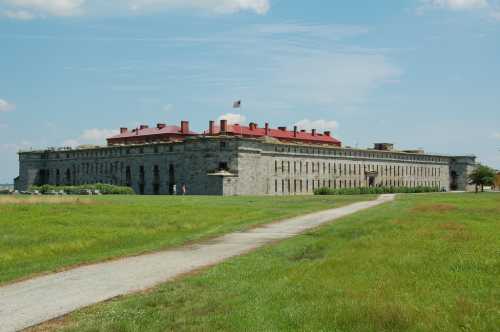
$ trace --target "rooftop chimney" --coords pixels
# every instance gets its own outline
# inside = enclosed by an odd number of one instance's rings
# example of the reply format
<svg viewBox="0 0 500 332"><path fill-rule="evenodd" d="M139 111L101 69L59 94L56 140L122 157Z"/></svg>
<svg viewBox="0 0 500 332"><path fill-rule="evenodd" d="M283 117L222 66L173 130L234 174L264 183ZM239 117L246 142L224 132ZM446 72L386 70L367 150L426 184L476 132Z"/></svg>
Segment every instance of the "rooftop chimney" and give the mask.
<svg viewBox="0 0 500 332"><path fill-rule="evenodd" d="M120 134L123 134L128 132L128 128L124 127L121 127L120 130Z"/></svg>
<svg viewBox="0 0 500 332"><path fill-rule="evenodd" d="M266 122L265 125L265 134L266 136L269 135L269 123Z"/></svg>
<svg viewBox="0 0 500 332"><path fill-rule="evenodd" d="M303 129L299 131L302 133L305 133L307 131Z"/></svg>
<svg viewBox="0 0 500 332"><path fill-rule="evenodd" d="M252 121L249 125L250 130L255 130L257 128L257 124L253 122Z"/></svg>
<svg viewBox="0 0 500 332"><path fill-rule="evenodd" d="M210 122L209 120L209 135L212 136L214 135L215 131L215 123L212 119Z"/></svg>
<svg viewBox="0 0 500 332"><path fill-rule="evenodd" d="M146 129L150 126L146 125L140 125L139 129L141 130Z"/></svg>
<svg viewBox="0 0 500 332"><path fill-rule="evenodd" d="M325 131L324 134L326 136L331 136L331 132L329 131Z"/></svg>
<svg viewBox="0 0 500 332"><path fill-rule="evenodd" d="M157 125L157 129L161 130L162 129L166 127L166 124L162 123L158 123Z"/></svg>
<svg viewBox="0 0 500 332"><path fill-rule="evenodd" d="M187 121L181 121L181 133L184 134L189 134L189 122Z"/></svg>
<svg viewBox="0 0 500 332"><path fill-rule="evenodd" d="M282 126L277 128L282 131L286 131L287 129L287 127Z"/></svg>
<svg viewBox="0 0 500 332"><path fill-rule="evenodd" d="M316 129L312 129L312 136L316 136Z"/></svg>
<svg viewBox="0 0 500 332"><path fill-rule="evenodd" d="M294 126L294 137L297 137L298 127L296 126Z"/></svg>
<svg viewBox="0 0 500 332"><path fill-rule="evenodd" d="M228 128L227 127L227 120L223 119L221 120L220 121L220 133L222 134L226 134Z"/></svg>

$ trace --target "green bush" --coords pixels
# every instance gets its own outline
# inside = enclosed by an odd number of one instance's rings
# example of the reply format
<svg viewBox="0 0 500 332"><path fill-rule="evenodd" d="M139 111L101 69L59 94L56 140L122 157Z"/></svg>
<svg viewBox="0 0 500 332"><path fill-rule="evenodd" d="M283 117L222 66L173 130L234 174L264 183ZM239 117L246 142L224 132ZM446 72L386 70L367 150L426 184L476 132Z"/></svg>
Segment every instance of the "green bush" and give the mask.
<svg viewBox="0 0 500 332"><path fill-rule="evenodd" d="M135 193L133 189L129 187L119 186L107 184L98 183L96 184L89 184L74 186L55 186L51 185L35 186L30 187L30 191L38 190L41 194L46 194L52 191L58 192L62 190L66 193L72 195L78 195L84 190L90 190L94 191L97 190L101 193L105 195L134 195Z"/></svg>
<svg viewBox="0 0 500 332"><path fill-rule="evenodd" d="M314 191L314 195L348 195L371 194L398 193L417 193L436 192L440 191L439 187L422 186L414 187L397 187L391 186L389 187L366 187L344 188L337 188L335 189L324 187L319 188Z"/></svg>

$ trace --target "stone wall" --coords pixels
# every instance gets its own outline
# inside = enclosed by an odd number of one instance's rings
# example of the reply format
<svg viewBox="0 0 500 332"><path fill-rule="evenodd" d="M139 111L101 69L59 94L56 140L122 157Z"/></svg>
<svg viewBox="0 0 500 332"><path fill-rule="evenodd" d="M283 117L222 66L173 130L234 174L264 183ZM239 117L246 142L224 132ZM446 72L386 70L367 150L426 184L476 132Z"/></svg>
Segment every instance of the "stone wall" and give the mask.
<svg viewBox="0 0 500 332"><path fill-rule="evenodd" d="M400 153L387 151L363 150L277 144L256 143L241 141L239 157L239 180L246 184L244 190L238 190L238 194L266 194L271 195L312 194L315 189L322 187L337 188L379 186L406 186L410 187L421 186L435 186L449 191L450 177L449 157Z"/></svg>
<svg viewBox="0 0 500 332"><path fill-rule="evenodd" d="M192 138L182 142L67 150L55 150L24 152L20 153L20 173L15 185L17 190L26 190L32 185L50 184L55 185L77 185L97 182L130 186L139 194L170 194L181 193L182 185L186 186L188 194L203 195L311 195L315 189L321 187L339 188L367 186L434 186L449 190L452 183L451 171L455 175L453 184L467 189L467 174L474 168L474 157L453 157L385 151L342 148L324 146L285 144L262 139L251 139L221 136Z"/></svg>

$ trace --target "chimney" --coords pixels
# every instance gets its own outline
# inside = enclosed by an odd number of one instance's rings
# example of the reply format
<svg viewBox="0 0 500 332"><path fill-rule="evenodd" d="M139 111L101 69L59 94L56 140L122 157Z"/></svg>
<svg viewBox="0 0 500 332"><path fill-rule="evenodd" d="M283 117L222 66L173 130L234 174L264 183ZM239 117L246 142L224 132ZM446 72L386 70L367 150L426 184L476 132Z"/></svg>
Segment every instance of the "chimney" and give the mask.
<svg viewBox="0 0 500 332"><path fill-rule="evenodd" d="M302 133L305 133L307 131L303 129L299 131Z"/></svg>
<svg viewBox="0 0 500 332"><path fill-rule="evenodd" d="M184 134L189 134L189 122L187 121L181 121L181 133Z"/></svg>
<svg viewBox="0 0 500 332"><path fill-rule="evenodd" d="M269 135L269 131L270 133L269 128L269 123L266 122L265 125L265 134L266 136Z"/></svg>
<svg viewBox="0 0 500 332"><path fill-rule="evenodd" d="M224 120L220 120L220 133L222 134L226 134L228 128L227 127L227 120L223 119Z"/></svg>
<svg viewBox="0 0 500 332"><path fill-rule="evenodd" d="M250 130L254 130L257 129L257 124L253 122L252 121L249 125Z"/></svg>
<svg viewBox="0 0 500 332"><path fill-rule="evenodd" d="M331 132L330 131L326 131L325 130L324 135L329 137L330 135L331 137Z"/></svg>
<svg viewBox="0 0 500 332"><path fill-rule="evenodd" d="M215 131L215 123L212 119L210 122L209 120L209 135L212 136L214 135Z"/></svg>
<svg viewBox="0 0 500 332"><path fill-rule="evenodd" d="M166 127L166 124L162 123L158 123L157 125L157 129L161 130L162 129Z"/></svg>
<svg viewBox="0 0 500 332"><path fill-rule="evenodd" d="M139 129L141 130L146 129L150 126L146 125L140 125Z"/></svg>
<svg viewBox="0 0 500 332"><path fill-rule="evenodd" d="M316 136L316 129L312 129L312 136Z"/></svg>
<svg viewBox="0 0 500 332"><path fill-rule="evenodd" d="M282 131L286 131L287 129L287 127L282 126L277 128Z"/></svg>
<svg viewBox="0 0 500 332"><path fill-rule="evenodd" d="M296 126L294 126L294 137L297 137L298 127Z"/></svg>
<svg viewBox="0 0 500 332"><path fill-rule="evenodd" d="M121 127L120 130L120 134L124 134L128 132L128 128L125 127Z"/></svg>

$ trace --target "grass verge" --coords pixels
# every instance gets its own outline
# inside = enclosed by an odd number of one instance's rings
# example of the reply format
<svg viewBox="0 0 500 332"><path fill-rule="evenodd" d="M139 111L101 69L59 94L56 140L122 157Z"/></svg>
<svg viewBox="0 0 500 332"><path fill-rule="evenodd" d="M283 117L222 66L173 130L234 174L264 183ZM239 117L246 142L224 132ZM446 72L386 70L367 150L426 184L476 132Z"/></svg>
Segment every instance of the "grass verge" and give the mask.
<svg viewBox="0 0 500 332"><path fill-rule="evenodd" d="M397 201L347 217L336 223L241 257L235 258L199 274L163 285L149 292L124 297L77 312L53 324L44 325L42 328L68 331L343 331L495 331L500 324L500 194L427 194L398 196Z"/></svg>
<svg viewBox="0 0 500 332"><path fill-rule="evenodd" d="M371 199L375 196L367 197L243 197L121 196L84 197L64 196L38 196L20 197L6 196L0 198L0 284L44 272L55 271L67 267L163 249L276 220L329 208L337 207L358 201Z"/></svg>

